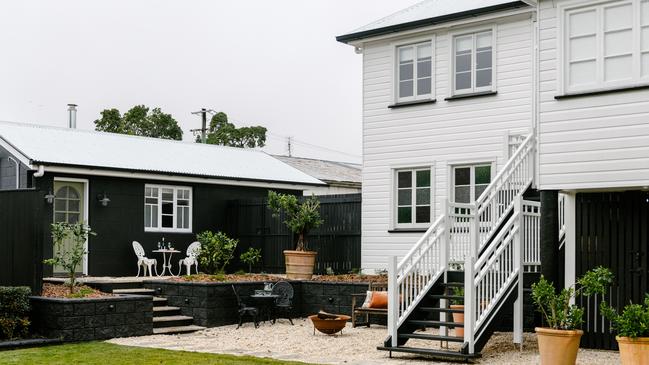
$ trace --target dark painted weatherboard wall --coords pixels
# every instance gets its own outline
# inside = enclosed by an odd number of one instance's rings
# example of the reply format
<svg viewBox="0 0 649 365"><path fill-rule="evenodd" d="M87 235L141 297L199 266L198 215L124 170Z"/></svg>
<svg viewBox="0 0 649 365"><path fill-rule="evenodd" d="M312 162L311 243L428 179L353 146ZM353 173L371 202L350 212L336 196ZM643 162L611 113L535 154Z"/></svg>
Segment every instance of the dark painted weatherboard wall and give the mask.
<svg viewBox="0 0 649 365"><path fill-rule="evenodd" d="M162 255L150 252L157 248L157 243L164 237L166 241L171 241L174 247L183 252L172 257L174 270L178 270L178 260L185 256L184 252L189 244L196 240L196 234L205 230L227 230L227 206L232 201L242 199L256 199L266 197L269 189L264 188L191 183L95 176L51 174L47 173L42 177L35 179L35 187L46 192L53 190L54 176L89 179L88 213L89 224L97 234L89 239L88 273L92 276L134 276L137 272L137 261L132 248L132 241L138 241L143 245L148 257L159 259L158 270L162 269ZM192 207L192 233L144 232L144 194L145 184L184 186L191 187L193 192ZM45 231L44 257L51 257L52 251L49 223L53 221L53 207L49 204L45 209L44 219ZM109 204L106 208L99 203L97 196L104 193L111 199ZM46 276L51 275L52 271L51 267L45 267L44 272ZM283 192L301 195L301 191L293 190L287 190Z"/></svg>

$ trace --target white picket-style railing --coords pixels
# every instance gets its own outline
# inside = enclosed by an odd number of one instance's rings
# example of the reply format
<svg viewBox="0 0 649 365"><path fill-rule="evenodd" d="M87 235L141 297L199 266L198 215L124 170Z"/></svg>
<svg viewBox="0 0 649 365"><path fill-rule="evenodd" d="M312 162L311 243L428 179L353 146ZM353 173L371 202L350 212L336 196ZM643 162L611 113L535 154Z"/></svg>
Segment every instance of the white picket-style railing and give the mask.
<svg viewBox="0 0 649 365"><path fill-rule="evenodd" d="M525 272L539 272L541 263L540 254L540 202L530 201L523 201L522 214L522 222L521 237L523 248L523 262Z"/></svg>
<svg viewBox="0 0 649 365"><path fill-rule="evenodd" d="M523 228L522 195L532 182L534 175L534 134L529 134L509 160L474 204L447 203L445 210L400 262L394 256L389 258L388 269L389 276L388 329L392 346L397 346L398 327L403 323L439 277L447 270L449 263L463 264L465 273L465 339L472 354L477 331L494 308L516 275L522 274L523 249L519 233ZM508 220L495 238L494 234L508 216ZM537 243L530 242L530 247L534 248Z"/></svg>

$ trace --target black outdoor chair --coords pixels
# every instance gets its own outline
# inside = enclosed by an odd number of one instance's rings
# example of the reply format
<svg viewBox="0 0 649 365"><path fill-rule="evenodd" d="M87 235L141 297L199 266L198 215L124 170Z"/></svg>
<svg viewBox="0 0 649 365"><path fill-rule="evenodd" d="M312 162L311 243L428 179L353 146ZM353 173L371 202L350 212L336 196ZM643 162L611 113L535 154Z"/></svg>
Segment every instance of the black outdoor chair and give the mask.
<svg viewBox="0 0 649 365"><path fill-rule="evenodd" d="M252 317L255 328L259 328L258 314L259 316L259 309L256 307L252 307L245 304L241 299L234 285L231 285L237 300L238 309L238 313L239 319L237 329L241 327L244 317L247 316Z"/></svg>
<svg viewBox="0 0 649 365"><path fill-rule="evenodd" d="M292 311L292 300L294 295L294 291L292 285L285 281L280 281L274 285L271 293L278 296L275 301L274 314L274 322L277 318L284 318L288 319L291 325L293 325L291 313ZM283 315L280 317L278 315Z"/></svg>

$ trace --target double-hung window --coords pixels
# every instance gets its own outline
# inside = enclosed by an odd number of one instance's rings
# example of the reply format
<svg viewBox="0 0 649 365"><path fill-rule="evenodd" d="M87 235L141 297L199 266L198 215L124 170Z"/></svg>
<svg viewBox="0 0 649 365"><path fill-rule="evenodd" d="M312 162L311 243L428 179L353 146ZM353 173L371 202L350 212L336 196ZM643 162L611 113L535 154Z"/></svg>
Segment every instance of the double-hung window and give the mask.
<svg viewBox="0 0 649 365"><path fill-rule="evenodd" d="M595 5L589 5L564 9L563 15L563 64L564 92L590 91L630 86L649 83L649 0L619 0L600 2Z"/></svg>
<svg viewBox="0 0 649 365"><path fill-rule="evenodd" d="M494 77L494 71L493 62L494 58L493 45L493 30L453 36L453 95L491 91Z"/></svg>
<svg viewBox="0 0 649 365"><path fill-rule="evenodd" d="M420 169L400 169L395 171L396 187L396 205L395 203L396 228L403 228L426 227L431 221L431 211L432 207L431 200L432 191L431 176L431 168L422 168Z"/></svg>
<svg viewBox="0 0 649 365"><path fill-rule="evenodd" d="M396 101L403 102L426 99L432 98L432 46L430 41L421 43L397 47L397 84L396 88L398 96Z"/></svg>
<svg viewBox="0 0 649 365"><path fill-rule="evenodd" d="M455 203L472 203L483 193L491 181L491 164L480 164L476 165L457 166L453 167L453 195Z"/></svg>
<svg viewBox="0 0 649 365"><path fill-rule="evenodd" d="M189 187L183 187L159 185L149 185L148 183L145 187L144 210L144 221L145 231L191 232L192 226L192 189Z"/></svg>

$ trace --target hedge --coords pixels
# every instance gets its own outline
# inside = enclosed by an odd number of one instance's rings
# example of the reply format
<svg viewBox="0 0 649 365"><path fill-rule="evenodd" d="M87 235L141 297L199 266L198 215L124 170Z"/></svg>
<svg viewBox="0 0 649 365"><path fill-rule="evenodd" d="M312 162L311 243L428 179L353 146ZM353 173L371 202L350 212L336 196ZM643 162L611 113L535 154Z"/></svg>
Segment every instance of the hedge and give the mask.
<svg viewBox="0 0 649 365"><path fill-rule="evenodd" d="M8 340L27 336L30 323L28 315L30 309L29 298L31 291L29 287L0 287L0 340Z"/></svg>

